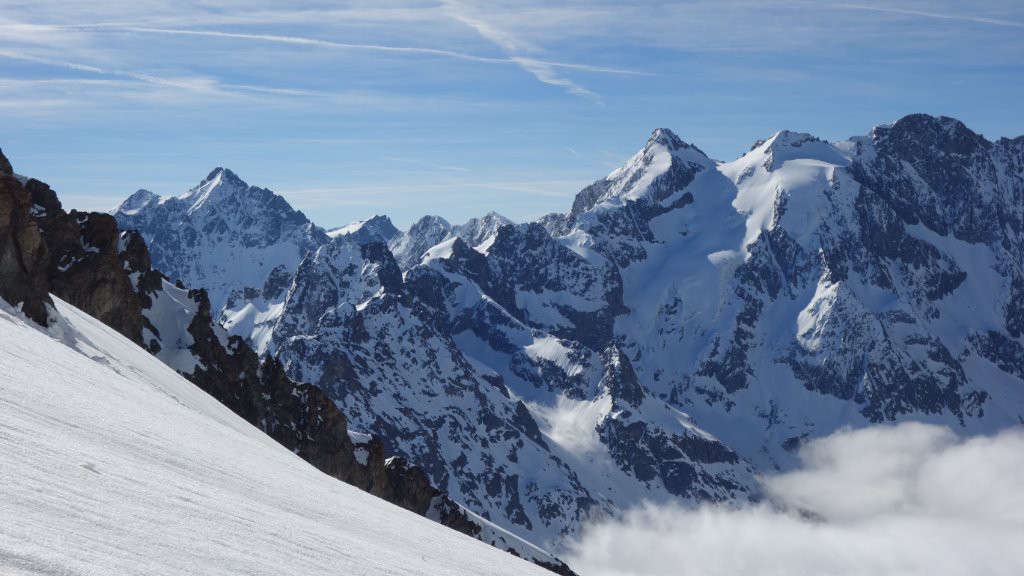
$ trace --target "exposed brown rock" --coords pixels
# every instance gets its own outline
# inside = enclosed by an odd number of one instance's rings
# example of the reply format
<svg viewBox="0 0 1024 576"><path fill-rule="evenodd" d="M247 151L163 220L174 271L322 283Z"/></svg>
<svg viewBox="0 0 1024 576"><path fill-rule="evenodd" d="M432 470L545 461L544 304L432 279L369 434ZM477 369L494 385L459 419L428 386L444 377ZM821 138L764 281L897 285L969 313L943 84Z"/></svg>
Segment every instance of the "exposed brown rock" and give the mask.
<svg viewBox="0 0 1024 576"><path fill-rule="evenodd" d="M13 176L13 168L10 162L2 152L0 149L0 175L4 175Z"/></svg>
<svg viewBox="0 0 1024 576"><path fill-rule="evenodd" d="M141 343L143 322L141 308L130 279L126 273L119 252L120 233L113 217L105 214L80 212L73 210L69 213L64 211L54 191L46 184L31 178L25 185L35 205L34 216L50 254L48 273L51 293L103 322L137 343Z"/></svg>
<svg viewBox="0 0 1024 576"><path fill-rule="evenodd" d="M0 296L14 306L19 306L26 316L41 325L47 325L47 304L51 305L47 275L48 254L35 221L31 217L32 204L30 195L15 177L10 163L0 151Z"/></svg>

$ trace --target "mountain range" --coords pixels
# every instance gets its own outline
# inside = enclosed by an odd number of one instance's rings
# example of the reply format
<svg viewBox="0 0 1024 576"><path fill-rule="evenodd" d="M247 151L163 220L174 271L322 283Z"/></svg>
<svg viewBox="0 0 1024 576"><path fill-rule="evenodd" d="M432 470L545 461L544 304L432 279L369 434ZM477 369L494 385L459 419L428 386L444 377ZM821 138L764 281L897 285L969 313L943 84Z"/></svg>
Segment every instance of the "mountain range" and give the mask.
<svg viewBox="0 0 1024 576"><path fill-rule="evenodd" d="M521 224L492 213L459 225L428 215L401 232L384 215L331 230L320 227L273 192L250 185L229 170L219 167L184 195L165 197L140 189L112 212L120 238L111 248L77 240L103 219L70 215L81 229L50 267L51 286L94 253L106 253L125 270L138 313L122 314L123 286L95 302L79 281L67 282L68 299L150 350L171 367L228 403L239 388L258 390L264 372L284 386L282 395L252 395L247 404L278 415L309 409L309 397L339 412L348 438L373 438L378 450L419 471L450 513L476 524L476 537L557 568L555 557L591 522L645 503L758 500L758 474L793 468L801 444L843 428L913 420L947 425L967 436L1024 423L1024 137L990 141L955 119L915 114L840 143L784 130L772 135L732 162L715 161L668 129L658 129L622 167L580 191L566 211ZM47 307L33 278L0 287L29 315L45 321ZM236 378L211 349L224 358L244 352L253 378ZM36 202L18 231L36 221L54 239L45 203ZM149 262L133 262L131 244L147 249ZM18 262L42 261L43 256L25 249ZM308 394L289 412L278 404ZM248 419L272 435L276 426Z"/></svg>
<svg viewBox="0 0 1024 576"><path fill-rule="evenodd" d="M989 141L953 118L912 115L843 142L829 143L808 134L779 131L731 163L714 160L667 129L655 130L643 148L620 168L579 192L567 211L517 225L493 213L457 227L429 215L401 233L383 216L326 233L283 201L219 168L185 196L164 199L139 191L113 213L122 227L140 231L166 273L192 286L211 286L218 320L262 354L277 358L291 377L325 390L358 429L381 437L388 449L424 467L431 480L469 508L529 541L557 550L588 521L647 501L756 499L756 473L790 468L800 443L844 427L911 419L948 424L971 435L1020 422L1024 411L1024 235L1024 138Z"/></svg>

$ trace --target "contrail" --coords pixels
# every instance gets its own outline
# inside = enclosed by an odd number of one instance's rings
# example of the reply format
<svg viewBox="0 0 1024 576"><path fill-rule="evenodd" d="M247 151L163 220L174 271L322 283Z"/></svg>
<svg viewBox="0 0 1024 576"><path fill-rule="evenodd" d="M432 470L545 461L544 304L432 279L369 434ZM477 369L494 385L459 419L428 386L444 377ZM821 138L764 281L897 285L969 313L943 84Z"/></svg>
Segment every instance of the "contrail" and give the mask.
<svg viewBox="0 0 1024 576"><path fill-rule="evenodd" d="M101 32L114 31L237 39L310 46L346 50L356 50L412 54L443 57L467 61L494 64L522 64L515 58L489 57L449 50L423 47L413 47L339 42L299 36L230 32L209 30L178 29L135 26L107 25L95 26L64 26L60 28L91 32ZM576 63L554 62L529 59L533 63L539 65L599 73L627 75L651 75L646 72Z"/></svg>
<svg viewBox="0 0 1024 576"><path fill-rule="evenodd" d="M1024 28L1024 22L976 16L940 13L892 7L882 7L848 3L822 3L803 0L796 0L796 3L818 7L868 11L922 17L926 18L986 24L1005 27Z"/></svg>
<svg viewBox="0 0 1024 576"><path fill-rule="evenodd" d="M177 79L160 77L148 74L119 70L108 69L80 63L35 56L15 51L0 49L0 58L6 58L30 62L98 75L125 78L153 85L181 89L204 94L226 94L233 93L228 89L253 92L299 96L309 96L319 94L314 92L300 89L280 88L238 84L220 84L216 80L205 78Z"/></svg>

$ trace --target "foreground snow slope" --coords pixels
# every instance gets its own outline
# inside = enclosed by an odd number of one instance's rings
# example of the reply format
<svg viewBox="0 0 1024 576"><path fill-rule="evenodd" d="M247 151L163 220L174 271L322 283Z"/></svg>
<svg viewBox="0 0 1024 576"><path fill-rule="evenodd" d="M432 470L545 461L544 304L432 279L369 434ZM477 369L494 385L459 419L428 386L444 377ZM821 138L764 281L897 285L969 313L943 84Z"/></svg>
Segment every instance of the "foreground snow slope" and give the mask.
<svg viewBox="0 0 1024 576"><path fill-rule="evenodd" d="M67 304L56 302L63 319L47 334L0 303L0 504L0 573L7 574L517 574L548 574L544 570L373 497L322 474L271 440L128 340Z"/></svg>

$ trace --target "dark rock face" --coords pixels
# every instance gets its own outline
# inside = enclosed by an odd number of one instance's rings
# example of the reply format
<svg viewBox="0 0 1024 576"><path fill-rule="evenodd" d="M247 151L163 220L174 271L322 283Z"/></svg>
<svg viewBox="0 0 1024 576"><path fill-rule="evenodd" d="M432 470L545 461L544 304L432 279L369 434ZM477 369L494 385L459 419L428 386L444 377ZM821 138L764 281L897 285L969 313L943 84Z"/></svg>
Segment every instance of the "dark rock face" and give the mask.
<svg viewBox="0 0 1024 576"><path fill-rule="evenodd" d="M521 321L561 337L576 340L593 349L602 349L611 340L614 317L625 310L622 300L621 278L617 269L608 263L591 262L554 240L542 226L534 223L500 228L488 252L489 283L482 286L495 301ZM565 300L578 303L574 305L564 304Z"/></svg>
<svg viewBox="0 0 1024 576"><path fill-rule="evenodd" d="M43 326L47 326L47 305L52 305L49 295L49 283L47 273L48 255L37 224L31 216L32 208L32 196L14 176L12 167L7 158L0 151L0 296L13 306L19 306L27 317Z"/></svg>
<svg viewBox="0 0 1024 576"><path fill-rule="evenodd" d="M143 322L141 307L130 279L125 272L120 252L121 234L113 217L105 214L64 211L54 191L38 180L30 179L26 185L32 197L35 208L34 216L51 255L48 272L51 291L60 298L101 321L137 343L141 343Z"/></svg>
<svg viewBox="0 0 1024 576"><path fill-rule="evenodd" d="M999 222L1000 217L992 198L986 196L977 184L980 179L995 175L996 170L988 156L994 146L956 119L915 114L903 118L891 126L877 128L872 135L878 146L878 156L864 183L879 191L903 221L912 224L919 222L943 235L951 233L968 242L985 242L994 238L993 224ZM911 179L915 174L922 179L930 191L928 195L920 196ZM913 174L895 165L907 162L913 168Z"/></svg>
<svg viewBox="0 0 1024 576"><path fill-rule="evenodd" d="M740 479L730 482L728 478L716 477L707 473L705 469L707 465L736 465L741 461L735 453L716 440L688 432L682 434L665 429L644 420L652 415L653 409L644 406L648 395L640 383L628 358L617 347L610 347L604 354L605 371L601 383L610 400L612 417L604 420L598 428L602 441L608 445L611 456L621 469L643 482L660 481L671 495L702 500L721 500L723 487L732 498L739 497L745 491Z"/></svg>

